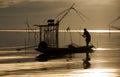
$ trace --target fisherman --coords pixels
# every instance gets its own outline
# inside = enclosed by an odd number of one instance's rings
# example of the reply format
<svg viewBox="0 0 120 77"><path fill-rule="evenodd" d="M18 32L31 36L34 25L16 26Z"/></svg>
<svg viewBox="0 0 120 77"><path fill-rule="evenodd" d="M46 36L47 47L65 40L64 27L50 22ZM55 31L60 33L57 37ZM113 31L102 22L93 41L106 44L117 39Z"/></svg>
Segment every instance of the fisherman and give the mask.
<svg viewBox="0 0 120 77"><path fill-rule="evenodd" d="M86 42L86 46L88 47L91 40L91 36L89 32L88 32L86 28L84 28L84 32L82 36L84 37Z"/></svg>
<svg viewBox="0 0 120 77"><path fill-rule="evenodd" d="M88 47L91 40L91 36L89 32L88 32L86 28L84 28L84 32L82 36L85 38L86 43L86 47ZM89 51L86 51L86 60L90 60Z"/></svg>

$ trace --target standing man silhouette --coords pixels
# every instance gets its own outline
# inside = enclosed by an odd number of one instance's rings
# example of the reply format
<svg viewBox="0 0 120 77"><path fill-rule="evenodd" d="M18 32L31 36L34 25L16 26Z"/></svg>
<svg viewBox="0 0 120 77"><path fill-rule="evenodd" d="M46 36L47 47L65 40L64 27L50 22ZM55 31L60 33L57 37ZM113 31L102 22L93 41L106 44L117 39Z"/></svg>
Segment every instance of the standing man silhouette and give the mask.
<svg viewBox="0 0 120 77"><path fill-rule="evenodd" d="M91 40L91 36L89 32L88 32L86 28L84 28L84 32L82 36L84 37L86 42L86 46L88 47Z"/></svg>

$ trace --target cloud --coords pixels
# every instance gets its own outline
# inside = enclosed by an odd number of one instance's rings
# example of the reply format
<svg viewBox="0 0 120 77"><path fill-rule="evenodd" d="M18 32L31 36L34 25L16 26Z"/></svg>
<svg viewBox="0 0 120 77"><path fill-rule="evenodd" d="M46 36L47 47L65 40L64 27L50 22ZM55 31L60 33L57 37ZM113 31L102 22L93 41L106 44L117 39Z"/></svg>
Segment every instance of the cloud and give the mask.
<svg viewBox="0 0 120 77"><path fill-rule="evenodd" d="M14 5L14 4L18 4L25 1L26 0L1 0L0 3L0 8L4 8Z"/></svg>
<svg viewBox="0 0 120 77"><path fill-rule="evenodd" d="M58 0L54 1L55 0L48 0L50 1L46 0L2 0L2 1L0 0L0 24L3 24L1 25L0 26L3 29L15 28L19 29L20 28L24 28L25 26L23 24L26 18L26 17L30 17L29 18L32 22L33 23L39 23L40 21L41 20L46 19L50 17L55 17L57 13L58 14L60 12L62 11L60 10L64 10L63 8L67 7L68 3L66 4L67 3L62 0Z"/></svg>
<svg viewBox="0 0 120 77"><path fill-rule="evenodd" d="M66 0L0 0L0 8L4 8L16 5L21 3L28 2L51 2L64 1L68 1Z"/></svg>

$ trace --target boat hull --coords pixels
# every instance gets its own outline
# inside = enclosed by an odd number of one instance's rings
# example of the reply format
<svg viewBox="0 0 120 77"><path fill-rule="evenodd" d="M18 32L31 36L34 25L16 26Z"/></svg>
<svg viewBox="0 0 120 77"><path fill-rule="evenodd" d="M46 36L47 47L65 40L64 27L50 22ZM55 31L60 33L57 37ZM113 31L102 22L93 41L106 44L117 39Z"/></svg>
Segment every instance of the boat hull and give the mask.
<svg viewBox="0 0 120 77"><path fill-rule="evenodd" d="M42 52L42 54L38 55L36 58L37 61L47 61L51 59L65 58L67 54L70 58L72 54L77 53L84 53L88 52L92 53L93 52L92 48L94 47L92 46L87 47L85 46L80 46L82 47L68 48L47 48L43 50L38 49L34 49L38 51L38 52Z"/></svg>

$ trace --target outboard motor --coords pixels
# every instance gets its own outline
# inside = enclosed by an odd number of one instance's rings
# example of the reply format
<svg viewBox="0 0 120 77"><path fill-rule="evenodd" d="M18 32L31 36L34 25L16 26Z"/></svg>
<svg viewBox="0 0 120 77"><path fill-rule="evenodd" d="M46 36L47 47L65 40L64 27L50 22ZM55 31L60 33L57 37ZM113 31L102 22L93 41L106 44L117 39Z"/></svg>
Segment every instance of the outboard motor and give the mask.
<svg viewBox="0 0 120 77"><path fill-rule="evenodd" d="M38 48L39 49L44 49L48 48L48 46L46 42L44 41L43 41L39 43Z"/></svg>
<svg viewBox="0 0 120 77"><path fill-rule="evenodd" d="M40 52L44 52L43 53L38 55L35 60L40 61L47 61L48 59L48 55L46 54L44 54L45 52L45 48L46 50L48 48L48 44L44 41L43 41L41 42L40 42L37 49L36 50Z"/></svg>
<svg viewBox="0 0 120 77"><path fill-rule="evenodd" d="M43 41L39 43L38 48L34 49L41 52L46 49L48 48L48 44L45 42Z"/></svg>

